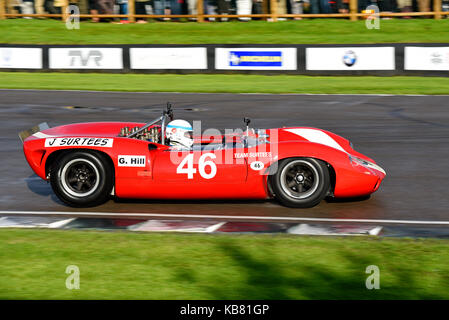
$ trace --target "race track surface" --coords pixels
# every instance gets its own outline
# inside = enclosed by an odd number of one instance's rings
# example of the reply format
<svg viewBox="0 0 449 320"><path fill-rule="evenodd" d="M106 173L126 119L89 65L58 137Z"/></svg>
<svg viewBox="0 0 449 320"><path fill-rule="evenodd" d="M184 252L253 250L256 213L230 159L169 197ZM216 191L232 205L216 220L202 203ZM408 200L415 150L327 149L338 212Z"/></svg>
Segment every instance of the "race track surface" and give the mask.
<svg viewBox="0 0 449 320"><path fill-rule="evenodd" d="M449 96L416 96L308 95L206 94L140 93L9 90L0 90L0 152L1 164L0 187L0 210L87 211L64 206L54 195L49 184L41 180L32 172L24 158L18 132L45 121L54 126L70 123L93 121L145 121L158 117L167 100L174 104L175 118L190 120L202 120L202 128L214 127L219 129L243 127L243 116L252 118L251 126L258 128L290 126L308 126L326 129L349 139L357 150L375 159L388 173L379 190L368 199L362 201L322 202L319 206L309 209L294 209L282 207L274 201L135 201L129 200L116 202L112 200L101 206L88 210L102 212L133 212L226 215L376 219L449 220Z"/></svg>

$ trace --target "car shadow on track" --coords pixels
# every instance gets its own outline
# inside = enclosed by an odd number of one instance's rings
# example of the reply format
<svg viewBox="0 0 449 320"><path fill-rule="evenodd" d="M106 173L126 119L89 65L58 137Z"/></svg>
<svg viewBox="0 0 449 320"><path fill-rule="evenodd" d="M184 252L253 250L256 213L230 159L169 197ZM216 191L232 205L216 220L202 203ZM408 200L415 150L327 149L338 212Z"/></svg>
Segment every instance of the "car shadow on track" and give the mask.
<svg viewBox="0 0 449 320"><path fill-rule="evenodd" d="M327 197L325 200L326 202L331 203L341 203L358 202L365 201L370 199L371 195L367 195L365 196L355 197L343 198L339 198Z"/></svg>
<svg viewBox="0 0 449 320"><path fill-rule="evenodd" d="M54 193L51 187L50 183L44 181L34 173L27 178L25 179L28 189L32 192L40 196L47 197L45 198L50 197L51 200L56 203L67 207L67 205L62 202Z"/></svg>
<svg viewBox="0 0 449 320"><path fill-rule="evenodd" d="M172 204L176 203L177 204L259 204L270 203L279 204L275 200L267 199L269 200L241 199L125 199L114 197L113 196L112 200L117 203L142 204Z"/></svg>
<svg viewBox="0 0 449 320"><path fill-rule="evenodd" d="M163 205L168 204L224 204L228 205L239 204L251 205L252 204L257 205L268 204L283 207L276 199L125 199L114 197L110 197L115 203L132 204L159 204ZM371 196L369 195L367 196L356 197L346 198L336 198L328 197L323 200L327 203L354 203L361 202L369 200Z"/></svg>

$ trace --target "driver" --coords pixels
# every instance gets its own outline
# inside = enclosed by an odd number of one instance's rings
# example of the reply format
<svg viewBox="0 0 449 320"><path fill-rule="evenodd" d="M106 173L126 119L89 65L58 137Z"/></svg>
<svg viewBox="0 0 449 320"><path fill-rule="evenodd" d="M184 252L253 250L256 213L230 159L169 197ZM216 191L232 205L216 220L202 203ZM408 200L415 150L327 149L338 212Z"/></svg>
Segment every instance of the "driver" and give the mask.
<svg viewBox="0 0 449 320"><path fill-rule="evenodd" d="M184 149L186 148L189 149L193 146L193 130L191 124L187 121L178 119L180 120L174 120L168 123L166 127L166 137L169 141L169 145L173 147Z"/></svg>

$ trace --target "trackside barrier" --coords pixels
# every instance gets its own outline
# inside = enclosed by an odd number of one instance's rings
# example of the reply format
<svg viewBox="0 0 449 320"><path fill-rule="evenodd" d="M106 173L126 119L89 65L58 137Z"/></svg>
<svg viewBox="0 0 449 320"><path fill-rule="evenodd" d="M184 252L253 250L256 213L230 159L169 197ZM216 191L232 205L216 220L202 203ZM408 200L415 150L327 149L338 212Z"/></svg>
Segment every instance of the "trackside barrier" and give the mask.
<svg viewBox="0 0 449 320"><path fill-rule="evenodd" d="M77 72L136 73L222 73L280 74L329 75L372 75L385 76L404 75L449 76L449 44L432 44L402 43L400 44L356 44L332 45L256 45L252 44L226 45L58 45L30 45L0 44L0 71Z"/></svg>
<svg viewBox="0 0 449 320"><path fill-rule="evenodd" d="M349 13L319 14L282 14L278 13L278 6L276 0L268 0L270 7L268 13L260 14L237 15L225 14L216 14L210 15L204 14L204 10L203 1L197 1L197 13L185 15L143 15L135 13L135 0L128 0L128 15L108 14L85 14L77 15L81 18L128 18L130 22L134 22L138 18L150 19L169 18L190 18L194 19L198 22L204 22L206 18L257 18L276 22L280 18L348 18L352 21L356 21L358 18L370 16L370 13L358 13L358 0L349 0ZM16 12L6 12L6 0L0 0L0 19L23 17L54 18L59 18L66 22L67 15L65 10L69 4L69 0L62 0L61 14L20 14ZM379 13L380 17L393 17L416 16L431 16L435 19L441 19L442 16L449 15L449 12L441 12L442 4L441 0L433 0L433 11L425 12L402 12L400 13L386 12Z"/></svg>

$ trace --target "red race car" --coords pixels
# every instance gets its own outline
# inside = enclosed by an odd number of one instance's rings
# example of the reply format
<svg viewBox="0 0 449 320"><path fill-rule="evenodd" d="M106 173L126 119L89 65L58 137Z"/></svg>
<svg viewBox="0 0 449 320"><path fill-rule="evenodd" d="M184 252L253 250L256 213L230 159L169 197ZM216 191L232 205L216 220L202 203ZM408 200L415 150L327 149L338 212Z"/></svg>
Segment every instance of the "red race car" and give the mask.
<svg viewBox="0 0 449 320"><path fill-rule="evenodd" d="M196 132L186 120L173 120L172 107L167 107L162 116L148 123L104 122L71 124L51 128L45 123L19 134L22 141L25 156L33 171L44 180L50 181L55 194L66 204L76 207L96 206L104 202L112 195L121 198L166 199L258 199L275 198L284 205L292 207L312 207L328 196L336 198L366 196L376 191L387 173L371 159L355 151L348 140L325 130L303 127L282 128L261 130L249 128L249 119L245 119L246 130L228 130L223 134L208 130Z"/></svg>

